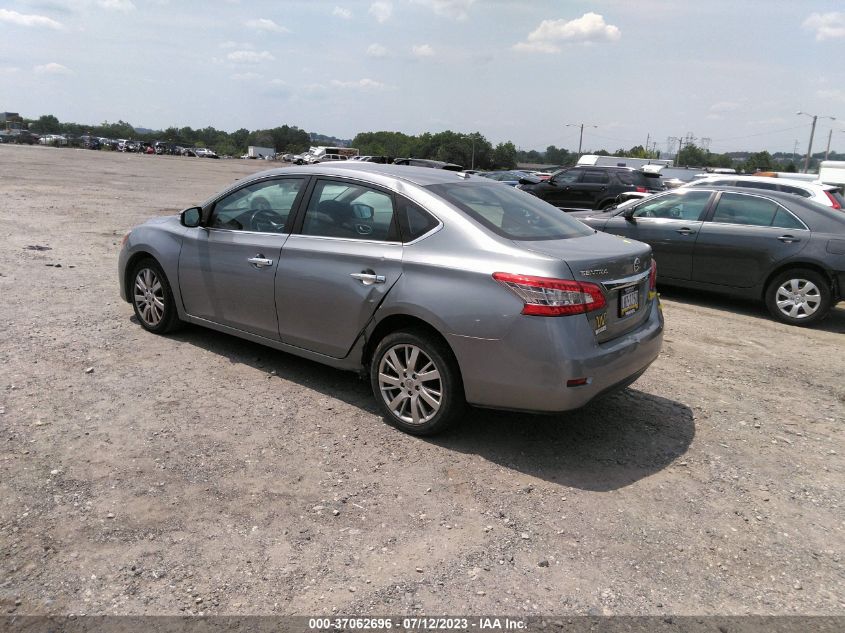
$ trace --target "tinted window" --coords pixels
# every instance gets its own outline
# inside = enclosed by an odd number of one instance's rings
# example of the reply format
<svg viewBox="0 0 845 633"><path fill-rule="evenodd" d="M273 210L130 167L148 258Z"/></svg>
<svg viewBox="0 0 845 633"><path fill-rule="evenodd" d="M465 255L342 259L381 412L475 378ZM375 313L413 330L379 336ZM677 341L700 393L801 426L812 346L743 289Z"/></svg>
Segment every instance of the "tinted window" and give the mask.
<svg viewBox="0 0 845 633"><path fill-rule="evenodd" d="M779 208L776 213L773 221L772 226L781 228L794 229L806 229L803 223L790 213L783 208Z"/></svg>
<svg viewBox="0 0 845 633"><path fill-rule="evenodd" d="M440 223L434 217L418 205L407 199L397 196L397 210L402 228L403 236L403 241L408 242L415 240L436 227Z"/></svg>
<svg viewBox="0 0 845 633"><path fill-rule="evenodd" d="M645 186L646 182L645 177L641 172L622 170L614 172L617 179L625 185Z"/></svg>
<svg viewBox="0 0 845 633"><path fill-rule="evenodd" d="M467 182L435 185L430 185L428 189L448 201L483 226L497 234L510 239L519 240L541 240L564 239L592 234L594 231L579 221L566 215L556 208L527 193L508 187Z"/></svg>
<svg viewBox="0 0 845 633"><path fill-rule="evenodd" d="M604 184L609 182L609 178L606 172L602 171L590 170L585 170L584 175L581 182L585 183Z"/></svg>
<svg viewBox="0 0 845 633"><path fill-rule="evenodd" d="M739 180L735 182L737 187L760 189L774 191L778 190L778 185L775 183L761 182L745 181Z"/></svg>
<svg viewBox="0 0 845 633"><path fill-rule="evenodd" d="M787 185L780 185L780 191L787 193L804 197L811 197L812 193L805 189L793 186Z"/></svg>
<svg viewBox="0 0 845 633"><path fill-rule="evenodd" d="M320 180L315 187L304 216L302 234L307 235L383 241L398 241L398 231L395 224L392 200L389 194L355 183L342 181Z"/></svg>
<svg viewBox="0 0 845 633"><path fill-rule="evenodd" d="M568 170L555 173L550 180L558 185L563 184L572 184L579 181L582 172L579 170Z"/></svg>
<svg viewBox="0 0 845 633"><path fill-rule="evenodd" d="M761 226L770 226L779 207L774 201L764 198L753 196L724 192L721 196L712 219L713 222Z"/></svg>
<svg viewBox="0 0 845 633"><path fill-rule="evenodd" d="M694 221L700 218L707 205L711 195L710 191L689 191L672 193L648 200L638 205L633 213L633 217L648 217L678 219Z"/></svg>
<svg viewBox="0 0 845 633"><path fill-rule="evenodd" d="M286 178L255 183L231 193L217 202L213 209L209 226L213 228L263 232L286 232L290 212L305 178Z"/></svg>

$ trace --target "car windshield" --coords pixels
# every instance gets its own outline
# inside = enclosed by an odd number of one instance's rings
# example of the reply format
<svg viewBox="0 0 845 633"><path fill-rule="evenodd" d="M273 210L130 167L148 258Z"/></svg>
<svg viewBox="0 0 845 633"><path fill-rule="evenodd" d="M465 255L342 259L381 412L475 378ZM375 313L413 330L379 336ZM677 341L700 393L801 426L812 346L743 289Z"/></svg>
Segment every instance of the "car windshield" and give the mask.
<svg viewBox="0 0 845 633"><path fill-rule="evenodd" d="M589 235L595 231L579 221L570 217L551 205L527 193L509 187L469 182L432 185L426 187L458 208L484 227L503 237L515 240L557 240Z"/></svg>

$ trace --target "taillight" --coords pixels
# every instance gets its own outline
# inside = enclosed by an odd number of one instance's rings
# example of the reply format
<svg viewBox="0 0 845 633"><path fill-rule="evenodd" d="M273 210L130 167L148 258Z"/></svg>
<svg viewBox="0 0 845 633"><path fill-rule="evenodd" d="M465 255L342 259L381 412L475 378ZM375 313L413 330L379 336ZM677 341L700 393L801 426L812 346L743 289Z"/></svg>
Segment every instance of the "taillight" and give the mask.
<svg viewBox="0 0 845 633"><path fill-rule="evenodd" d="M593 283L497 272L492 277L517 295L525 303L521 314L539 316L555 316L579 314L601 309L606 306L606 300L600 287Z"/></svg>
<svg viewBox="0 0 845 633"><path fill-rule="evenodd" d="M654 291L656 288L656 273L657 263L653 258L651 262L651 267L649 275L649 290Z"/></svg>
<svg viewBox="0 0 845 633"><path fill-rule="evenodd" d="M647 193L648 191L649 190L645 187L639 186L636 187L636 192L643 193Z"/></svg>
<svg viewBox="0 0 845 633"><path fill-rule="evenodd" d="M836 199L830 192L825 190L824 194L825 193L831 202L832 204L832 208L834 209L841 210L842 208L838 201Z"/></svg>

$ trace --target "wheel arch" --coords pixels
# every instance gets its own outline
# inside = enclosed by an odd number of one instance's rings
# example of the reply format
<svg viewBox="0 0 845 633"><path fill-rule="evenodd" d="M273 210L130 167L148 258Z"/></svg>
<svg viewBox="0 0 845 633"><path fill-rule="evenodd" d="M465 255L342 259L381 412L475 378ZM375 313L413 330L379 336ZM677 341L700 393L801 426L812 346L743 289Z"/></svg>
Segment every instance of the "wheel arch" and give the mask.
<svg viewBox="0 0 845 633"><path fill-rule="evenodd" d="M420 330L440 341L451 356L460 375L461 369L455 353L445 336L434 326L420 317L407 314L392 314L381 320L369 335L366 340L362 354L362 365L365 371L368 371L374 353L381 340L386 336L394 332L402 330Z"/></svg>
<svg viewBox="0 0 845 633"><path fill-rule="evenodd" d="M137 263L144 259L149 258L157 262L161 267L161 263L151 252L144 250L139 250L131 255L127 261L124 271L124 285L125 293L124 300L130 303L132 302L131 295L133 285L132 273Z"/></svg>
<svg viewBox="0 0 845 633"><path fill-rule="evenodd" d="M827 268L817 263L809 261L789 261L779 265L770 272L761 286L760 291L760 298L765 301L767 290L773 279L779 275L791 269L809 269L821 275L829 281L831 292L833 296L837 296L839 290L836 286L836 279Z"/></svg>

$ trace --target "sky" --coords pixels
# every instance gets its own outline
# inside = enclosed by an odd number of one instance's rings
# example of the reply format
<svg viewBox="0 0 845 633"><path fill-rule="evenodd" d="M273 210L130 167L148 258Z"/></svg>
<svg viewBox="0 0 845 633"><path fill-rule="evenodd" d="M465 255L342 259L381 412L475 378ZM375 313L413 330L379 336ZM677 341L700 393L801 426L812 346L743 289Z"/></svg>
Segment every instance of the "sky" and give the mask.
<svg viewBox="0 0 845 633"><path fill-rule="evenodd" d="M544 150L549 144L577 151L583 122L583 151L626 148L657 141L657 149L666 153L669 137L688 137L715 152L753 150L806 153L813 118L795 112L819 115L813 150L822 152L833 129L831 149L845 152L845 5L839 0L203 0L0 0L0 111L18 112L29 119L51 113L63 121L86 123L123 120L147 128L211 126L228 131L294 125L309 131L350 139L360 132L387 130L415 134L440 131L479 132L494 144L511 140L519 149Z"/></svg>

